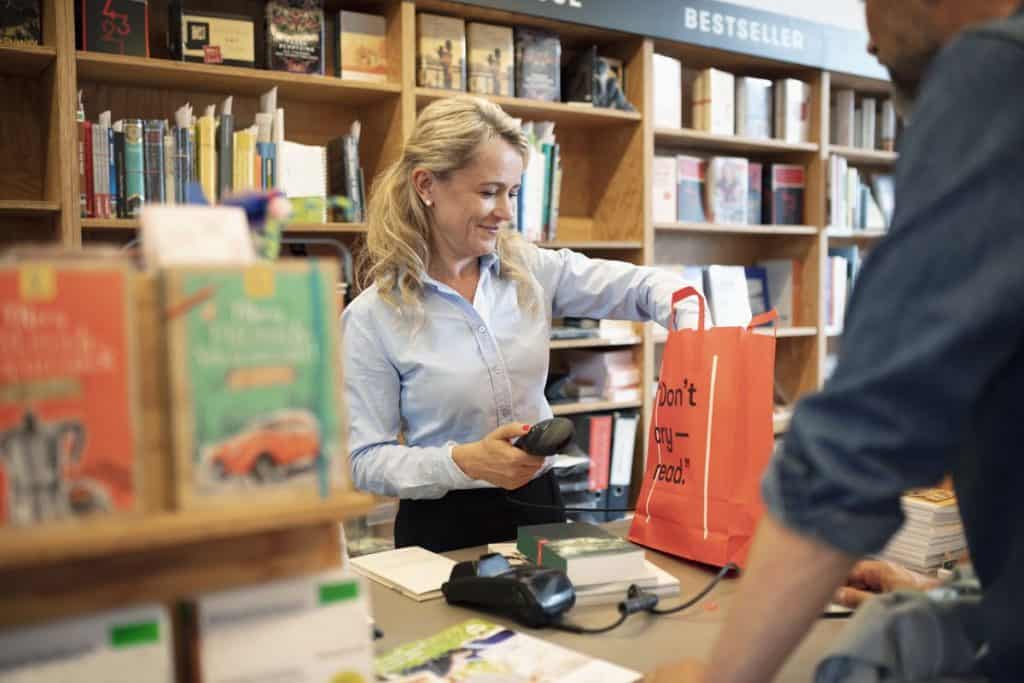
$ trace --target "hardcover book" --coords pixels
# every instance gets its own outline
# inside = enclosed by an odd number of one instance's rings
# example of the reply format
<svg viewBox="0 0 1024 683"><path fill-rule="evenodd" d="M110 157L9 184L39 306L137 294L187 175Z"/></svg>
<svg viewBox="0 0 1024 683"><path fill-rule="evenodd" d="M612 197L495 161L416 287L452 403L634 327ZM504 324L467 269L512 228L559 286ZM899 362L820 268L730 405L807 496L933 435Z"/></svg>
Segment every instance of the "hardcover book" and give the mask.
<svg viewBox="0 0 1024 683"><path fill-rule="evenodd" d="M897 120L894 103L892 99L886 99L882 101L879 127L880 131L880 148L885 151L894 151L897 126Z"/></svg>
<svg viewBox="0 0 1024 683"><path fill-rule="evenodd" d="M33 46L41 43L41 33L40 0L8 0L0 5L0 45L17 46Z"/></svg>
<svg viewBox="0 0 1024 683"><path fill-rule="evenodd" d="M677 195L678 206L677 213L679 222L705 222L704 199L705 168L707 164L702 158L681 155L676 157L677 165L677 180L678 184Z"/></svg>
<svg viewBox="0 0 1024 683"><path fill-rule="evenodd" d="M653 173L652 186L652 216L655 223L671 223L677 221L677 163L675 157L669 156L654 156L652 168Z"/></svg>
<svg viewBox="0 0 1024 683"><path fill-rule="evenodd" d="M147 0L80 0L80 4L76 9L76 19L79 48L84 50L145 57L149 56L148 33L148 9Z"/></svg>
<svg viewBox="0 0 1024 683"><path fill-rule="evenodd" d="M781 79L775 83L775 113L776 137L789 143L800 143L807 142L810 138L810 87L807 83L794 79Z"/></svg>
<svg viewBox="0 0 1024 683"><path fill-rule="evenodd" d="M758 225L762 223L763 209L763 164L756 162L748 162L748 199L747 206L746 223L750 225Z"/></svg>
<svg viewBox="0 0 1024 683"><path fill-rule="evenodd" d="M856 105L856 96L854 91L849 89L836 91L832 114L833 119L832 144L842 146L853 147L856 139L854 128Z"/></svg>
<svg viewBox="0 0 1024 683"><path fill-rule="evenodd" d="M466 25L469 60L469 92L491 95L514 96L514 46L513 29L506 27L475 22L471 22Z"/></svg>
<svg viewBox="0 0 1024 683"><path fill-rule="evenodd" d="M373 81L386 81L388 73L388 54L386 36L386 22L383 16L342 10L338 14L335 44L336 54L336 76L347 79Z"/></svg>
<svg viewBox="0 0 1024 683"><path fill-rule="evenodd" d="M736 135L762 139L770 139L773 134L773 84L771 80L747 77L736 78Z"/></svg>
<svg viewBox="0 0 1024 683"><path fill-rule="evenodd" d="M0 526L21 527L135 510L138 497L139 431L137 421L137 376L132 279L132 270L126 262L74 260L27 260L0 267L0 458Z"/></svg>
<svg viewBox="0 0 1024 683"><path fill-rule="evenodd" d="M702 71L694 85L693 110L694 125L696 129L719 135L733 135L735 131L735 79L733 74L716 69L710 68Z"/></svg>
<svg viewBox="0 0 1024 683"><path fill-rule="evenodd" d="M187 508L222 505L226 501L310 500L347 485L347 468L340 388L341 384L333 291L338 278L337 266L331 261L309 260L242 266L171 267L165 270L164 290L170 363L169 375L178 507Z"/></svg>
<svg viewBox="0 0 1024 683"><path fill-rule="evenodd" d="M418 42L417 62L418 66L418 86L462 91L466 89L465 40L465 23L463 19L417 12Z"/></svg>
<svg viewBox="0 0 1024 683"><path fill-rule="evenodd" d="M169 25L171 53L173 58L190 62L251 67L255 66L255 22L249 16L209 12L187 11L182 9L180 0L172 0L169 6Z"/></svg>
<svg viewBox="0 0 1024 683"><path fill-rule="evenodd" d="M766 223L777 225L799 225L804 223L804 199L806 170L804 166L781 164L767 164L765 168L767 201L765 205L766 211Z"/></svg>
<svg viewBox="0 0 1024 683"><path fill-rule="evenodd" d="M324 15L323 0L269 0L266 5L266 44L268 69L309 74L324 74Z"/></svg>
<svg viewBox="0 0 1024 683"><path fill-rule="evenodd" d="M555 523L519 527L517 535L517 549L534 564L564 571L574 585L588 585L645 576L644 549L591 523Z"/></svg>
<svg viewBox="0 0 1024 683"><path fill-rule="evenodd" d="M525 98L556 102L561 100L561 42L557 34L537 29L524 27L515 27L515 50L516 96Z"/></svg>
<svg viewBox="0 0 1024 683"><path fill-rule="evenodd" d="M654 90L654 127L665 128L677 129L682 128L682 66L680 60L656 53L653 58L654 80L657 86Z"/></svg>
<svg viewBox="0 0 1024 683"><path fill-rule="evenodd" d="M709 222L725 224L746 224L749 199L748 195L749 171L747 159L734 157L714 157L709 160L706 187L708 216Z"/></svg>
<svg viewBox="0 0 1024 683"><path fill-rule="evenodd" d="M140 119L126 119L123 124L125 139L125 191L126 203L125 212L128 217L137 217L146 199L145 188L144 141L144 122Z"/></svg>
<svg viewBox="0 0 1024 683"><path fill-rule="evenodd" d="M590 106L596 106L595 97L594 79L598 56L596 44L580 50L566 66L562 78L564 85L564 99L567 103Z"/></svg>

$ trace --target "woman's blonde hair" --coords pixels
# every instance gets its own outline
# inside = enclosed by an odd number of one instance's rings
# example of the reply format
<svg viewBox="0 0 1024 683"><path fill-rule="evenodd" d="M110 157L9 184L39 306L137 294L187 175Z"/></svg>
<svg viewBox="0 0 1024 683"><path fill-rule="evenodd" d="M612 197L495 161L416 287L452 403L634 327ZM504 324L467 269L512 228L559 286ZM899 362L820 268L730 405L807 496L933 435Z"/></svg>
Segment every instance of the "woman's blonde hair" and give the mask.
<svg viewBox="0 0 1024 683"><path fill-rule="evenodd" d="M418 168L427 169L442 181L471 163L480 145L494 138L500 138L515 148L521 155L525 166L528 160L529 144L519 125L497 105L481 98L462 96L436 101L423 109L399 159L378 177L368 207L368 230L365 247L360 256L360 283L363 288L375 283L380 297L400 312L418 317L422 311L423 277L430 267L430 239L433 222L432 214L423 204L415 190L411 174ZM497 247L501 277L515 282L520 303L527 310L533 310L537 302L525 261L526 243L515 231L503 228L498 234Z"/></svg>

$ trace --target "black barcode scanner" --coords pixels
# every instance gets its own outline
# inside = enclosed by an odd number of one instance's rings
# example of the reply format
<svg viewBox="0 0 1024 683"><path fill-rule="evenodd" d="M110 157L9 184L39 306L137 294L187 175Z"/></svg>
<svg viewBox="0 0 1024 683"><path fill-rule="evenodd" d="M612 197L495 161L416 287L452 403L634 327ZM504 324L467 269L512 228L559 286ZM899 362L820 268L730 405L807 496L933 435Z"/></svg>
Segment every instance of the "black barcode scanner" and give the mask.
<svg viewBox="0 0 1024 683"><path fill-rule="evenodd" d="M513 445L529 454L540 457L545 457L564 452L574 438L574 425L569 419L557 417L535 423L527 434L517 440Z"/></svg>

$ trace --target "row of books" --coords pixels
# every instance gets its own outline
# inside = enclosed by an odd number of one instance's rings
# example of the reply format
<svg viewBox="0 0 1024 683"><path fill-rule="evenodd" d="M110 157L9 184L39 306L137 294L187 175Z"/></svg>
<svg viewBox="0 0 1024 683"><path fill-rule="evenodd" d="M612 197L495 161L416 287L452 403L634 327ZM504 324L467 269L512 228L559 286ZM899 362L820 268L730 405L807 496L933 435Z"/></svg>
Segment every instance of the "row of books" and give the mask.
<svg viewBox="0 0 1024 683"><path fill-rule="evenodd" d="M307 74L324 74L326 67L326 16L323 0L269 0L262 5L263 16L198 10L183 6L182 0L168 2L169 50L174 58L182 61L252 67L261 65L268 69ZM77 49L149 57L149 4L144 0L85 0L75 4ZM359 80L384 81L388 75L388 56L385 18L377 15L344 10L333 13L331 44L335 58L335 76ZM257 30L261 31L266 51L263 61L256 56Z"/></svg>
<svg viewBox="0 0 1024 683"><path fill-rule="evenodd" d="M851 167L845 157L833 154L829 161L828 191L829 225L834 228L842 230L887 230L891 224L895 208L895 193L893 177L889 174L879 173L865 173L860 169Z"/></svg>
<svg viewBox="0 0 1024 683"><path fill-rule="evenodd" d="M181 680L221 683L242 680L279 680L281 670L301 680L373 680L373 648L367 586L360 577L344 569L334 569L304 576L190 597L178 604L175 618L167 605L143 604L6 631L0 634L0 678L6 681L31 681L35 683L63 683L67 681L145 681L149 683L172 683Z"/></svg>
<svg viewBox="0 0 1024 683"><path fill-rule="evenodd" d="M562 357L567 369L563 372L551 372L545 392L547 399L553 402L604 401L625 402L640 401L642 397L640 382L641 371L631 349L613 351L605 350L574 350L565 352Z"/></svg>
<svg viewBox="0 0 1024 683"><path fill-rule="evenodd" d="M516 209L515 227L527 240L535 242L556 240L560 206L560 199L563 173L560 147L557 142L554 129L554 122L540 122L527 122L520 124L530 146L530 156L523 173Z"/></svg>
<svg viewBox="0 0 1024 683"><path fill-rule="evenodd" d="M788 164L764 164L739 157L703 157L687 155L668 156L658 153L653 160L652 210L655 223L688 222L752 225L798 225L804 223L804 195L806 183L806 170L804 166Z"/></svg>
<svg viewBox="0 0 1024 683"><path fill-rule="evenodd" d="M693 286L707 301L705 326L735 326L746 327L754 316L775 309L779 316L777 324L780 328L797 326L797 313L803 297L802 269L799 261L792 259L773 259L760 261L751 266L719 265L696 266L690 265L661 265L656 267L667 271L680 278L684 286ZM697 301L691 299L678 302L675 313L678 328L696 328L698 317Z"/></svg>
<svg viewBox="0 0 1024 683"><path fill-rule="evenodd" d="M719 69L707 68L699 72L692 88L691 128L720 135L734 135L762 139L778 139L794 143L808 142L810 135L810 85L796 79L773 80L735 75ZM680 60L657 53L654 57L654 126L662 128L683 128L683 66Z"/></svg>
<svg viewBox="0 0 1024 683"><path fill-rule="evenodd" d="M880 554L880 557L904 566L914 571L931 574L948 565L955 566L967 553L967 543L955 493L944 489L921 489L910 491L902 497L901 504L905 517L905 523Z"/></svg>
<svg viewBox="0 0 1024 683"><path fill-rule="evenodd" d="M155 458L174 458L175 481L164 482L175 509L194 509L236 503L318 500L325 493L348 486L345 441L341 420L336 331L338 266L333 261L306 259L255 265L185 265L162 268L146 277L106 249L92 256L37 249L14 251L0 269L0 308L18 313L6 319L2 334L6 366L18 381L0 399L0 428L9 447L0 462L0 478L9 484L0 491L0 529L68 522L113 514L129 515L150 508L140 483ZM167 208L173 214L161 236L150 232L146 213L142 224L143 247L169 241L195 259L204 254L221 254L236 263L241 251L213 245L213 227L194 214L213 211L237 215L246 232L242 210ZM157 410L163 429L175 435L173 453L151 452L141 446L150 435L139 416L153 407L138 404L144 375L159 365L167 369L167 412ZM162 342L148 347L137 343L141 328ZM158 358L144 354L156 346L167 351ZM135 296L138 288L152 287L151 296ZM54 457L34 462L45 447ZM43 395L33 387L54 387Z"/></svg>
<svg viewBox="0 0 1024 683"><path fill-rule="evenodd" d="M135 218L146 204L182 204L218 201L232 194L276 188L292 200L294 219L305 222L326 222L328 193L347 196L352 202L351 211L340 219L364 220L365 182L359 160L360 124L355 121L349 133L330 141L326 147L298 143L284 140L284 109L276 107L276 88L263 95L261 109L251 126L235 128L231 96L222 101L219 116L212 105L196 118L189 103L175 111L173 127L165 119L125 119L113 121L109 110L101 113L96 122L87 121L80 101L78 112L80 207L82 217L107 218ZM192 192L193 182L201 189L202 198Z"/></svg>
<svg viewBox="0 0 1024 683"><path fill-rule="evenodd" d="M624 66L621 60L599 55L596 46L583 48L563 66L561 40L557 33L520 25L514 28L425 13L417 13L417 83L421 86L489 95L511 96L548 101L563 101L576 104L634 110L624 97Z"/></svg>
<svg viewBox="0 0 1024 683"><path fill-rule="evenodd" d="M862 97L858 103L855 90L843 89L834 92L831 107L831 136L832 144L850 147L894 151L898 123L893 99L885 98L880 101L874 97Z"/></svg>

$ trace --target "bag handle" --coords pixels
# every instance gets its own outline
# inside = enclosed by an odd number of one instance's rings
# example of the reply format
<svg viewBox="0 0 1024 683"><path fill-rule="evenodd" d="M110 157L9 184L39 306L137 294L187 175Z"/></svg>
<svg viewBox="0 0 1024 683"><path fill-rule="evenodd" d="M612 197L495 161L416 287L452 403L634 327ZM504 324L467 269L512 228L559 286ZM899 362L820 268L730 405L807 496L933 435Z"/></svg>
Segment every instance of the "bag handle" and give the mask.
<svg viewBox="0 0 1024 683"><path fill-rule="evenodd" d="M671 309L669 325L669 330L673 332L678 330L676 323L676 304L683 300L692 296L696 296L698 300L699 313L698 324L698 330L703 331L705 328L705 302L704 298L695 287L687 286L673 293L671 301Z"/></svg>
<svg viewBox="0 0 1024 683"><path fill-rule="evenodd" d="M777 336L778 325L777 324L779 316L776 308L753 317L747 328L749 331L764 324L773 323L772 325L773 333Z"/></svg>

